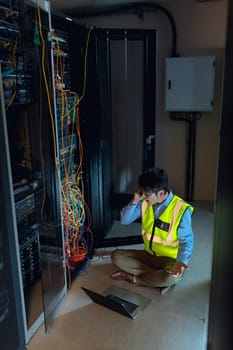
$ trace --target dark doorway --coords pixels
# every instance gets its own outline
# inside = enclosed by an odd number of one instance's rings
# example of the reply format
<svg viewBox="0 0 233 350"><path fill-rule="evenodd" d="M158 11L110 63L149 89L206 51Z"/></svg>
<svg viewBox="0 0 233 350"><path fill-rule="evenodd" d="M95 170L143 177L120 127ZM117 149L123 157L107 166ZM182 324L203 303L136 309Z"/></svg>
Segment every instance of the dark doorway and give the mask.
<svg viewBox="0 0 233 350"><path fill-rule="evenodd" d="M136 188L138 175L146 168L154 166L155 138L155 100L156 30L93 29L89 45L87 77L87 93L85 97L85 102L80 109L84 121L83 129L88 171L88 201L91 210L93 222L94 247L116 245L133 243L141 240L139 232L124 233L119 235L119 229L112 230L115 221L119 221L120 209L127 204Z"/></svg>

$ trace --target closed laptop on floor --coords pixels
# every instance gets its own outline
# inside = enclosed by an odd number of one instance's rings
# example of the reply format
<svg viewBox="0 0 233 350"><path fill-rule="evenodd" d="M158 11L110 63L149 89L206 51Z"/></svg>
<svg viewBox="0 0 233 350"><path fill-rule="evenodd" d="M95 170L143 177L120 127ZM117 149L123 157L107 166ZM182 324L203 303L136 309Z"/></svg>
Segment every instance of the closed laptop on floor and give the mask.
<svg viewBox="0 0 233 350"><path fill-rule="evenodd" d="M122 314L132 319L136 319L144 310L148 306L151 301L149 298L141 295L116 286L112 286L106 290L102 295L92 290L82 287L86 294L96 303L117 312Z"/></svg>

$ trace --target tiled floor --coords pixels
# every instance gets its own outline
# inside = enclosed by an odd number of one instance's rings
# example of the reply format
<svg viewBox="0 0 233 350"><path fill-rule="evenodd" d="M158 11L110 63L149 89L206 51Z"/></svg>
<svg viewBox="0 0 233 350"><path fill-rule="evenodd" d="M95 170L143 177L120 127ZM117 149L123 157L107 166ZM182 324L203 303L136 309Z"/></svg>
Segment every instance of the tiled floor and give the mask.
<svg viewBox="0 0 233 350"><path fill-rule="evenodd" d="M43 325L32 338L28 346L28 350L53 350L77 350L81 349L90 350L152 350L206 350L206 343L210 281L212 258L213 228L213 211L198 204L193 216L193 226L195 234L195 247L192 259L190 263L190 271L186 272L181 282L170 292L163 296L155 289L134 286L123 281L119 282L111 280L110 275L115 269L109 258L110 249L99 249L94 259L74 281L70 290L66 295L58 308L55 320L49 332L45 334ZM101 292L113 284L135 291L151 298L152 302L138 319L132 320L93 303L82 290L81 285L99 292Z"/></svg>

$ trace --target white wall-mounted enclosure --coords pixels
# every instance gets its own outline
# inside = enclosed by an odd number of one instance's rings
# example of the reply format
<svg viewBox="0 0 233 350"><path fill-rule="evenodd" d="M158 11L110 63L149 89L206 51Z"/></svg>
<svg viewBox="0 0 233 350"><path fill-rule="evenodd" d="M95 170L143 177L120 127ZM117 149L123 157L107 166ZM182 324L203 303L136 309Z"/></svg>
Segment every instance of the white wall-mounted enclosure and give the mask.
<svg viewBox="0 0 233 350"><path fill-rule="evenodd" d="M165 59L165 111L172 112L197 112L212 111L214 102L214 91L215 69L215 56L198 56L196 57L171 57Z"/></svg>

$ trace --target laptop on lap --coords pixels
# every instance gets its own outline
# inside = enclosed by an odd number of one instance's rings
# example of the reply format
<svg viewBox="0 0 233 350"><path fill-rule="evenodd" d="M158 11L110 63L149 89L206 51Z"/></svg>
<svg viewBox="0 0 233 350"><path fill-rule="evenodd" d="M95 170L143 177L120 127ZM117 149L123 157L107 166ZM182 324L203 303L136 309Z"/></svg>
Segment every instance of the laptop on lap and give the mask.
<svg viewBox="0 0 233 350"><path fill-rule="evenodd" d="M110 286L102 295L92 290L88 289L84 287L81 287L85 292L92 300L94 302L105 307L122 314L132 319L136 319L144 310L148 306L151 301L149 298L141 295L116 286Z"/></svg>

